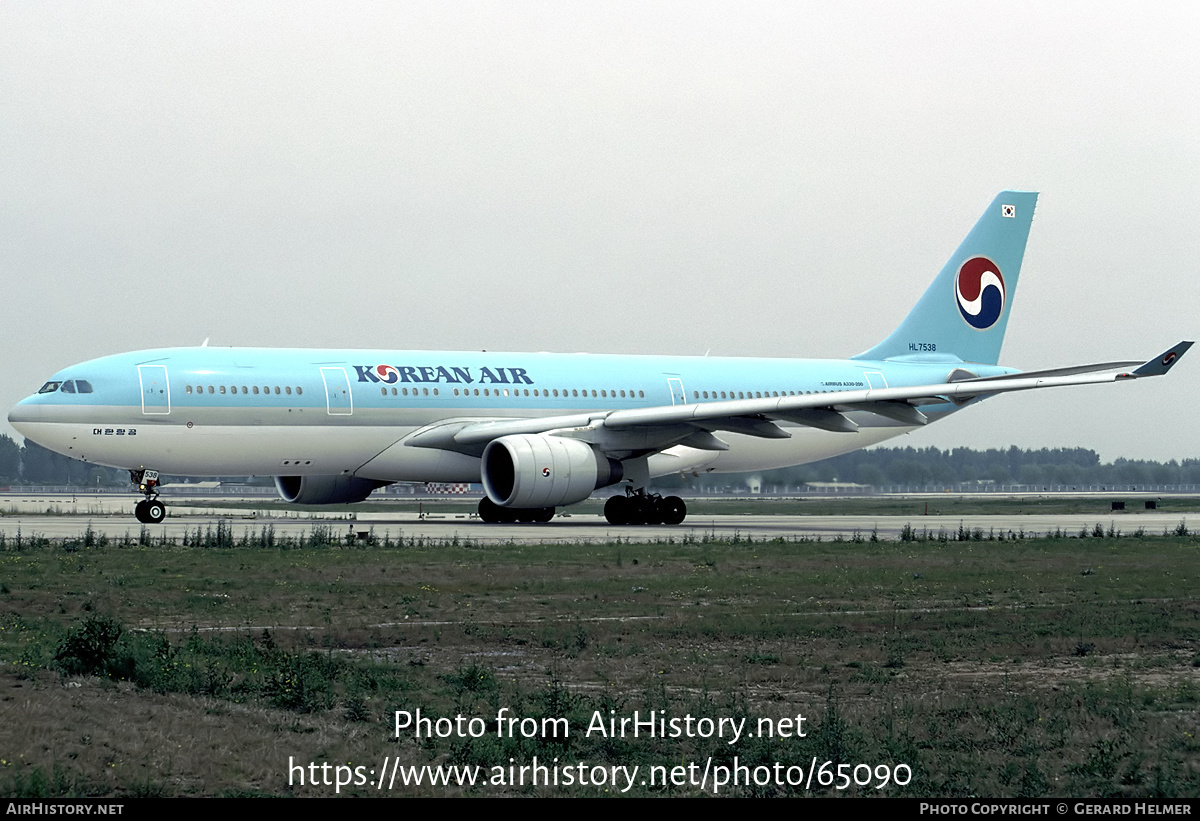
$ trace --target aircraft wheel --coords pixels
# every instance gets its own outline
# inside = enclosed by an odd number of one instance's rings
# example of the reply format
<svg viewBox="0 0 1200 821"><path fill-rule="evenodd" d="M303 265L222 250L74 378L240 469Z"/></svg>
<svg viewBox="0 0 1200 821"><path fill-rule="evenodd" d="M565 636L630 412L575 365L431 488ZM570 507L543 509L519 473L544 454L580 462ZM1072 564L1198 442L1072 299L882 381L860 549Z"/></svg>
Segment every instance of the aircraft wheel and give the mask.
<svg viewBox="0 0 1200 821"><path fill-rule="evenodd" d="M135 516L140 523L150 523L150 519L147 516L146 509L149 503L148 501L144 500L137 503L135 507Z"/></svg>
<svg viewBox="0 0 1200 821"><path fill-rule="evenodd" d="M504 515L506 511L497 505L485 496L480 501L478 507L478 515L481 521L491 524L500 523L505 521Z"/></svg>
<svg viewBox="0 0 1200 821"><path fill-rule="evenodd" d="M651 513L651 502L646 496L632 496L626 498L625 515L625 524L636 525L642 525L650 523Z"/></svg>
<svg viewBox="0 0 1200 821"><path fill-rule="evenodd" d="M686 506L684 502L680 497L674 496L669 496L662 500L661 505L663 523L669 525L677 525L683 522L686 516Z"/></svg>
<svg viewBox="0 0 1200 821"><path fill-rule="evenodd" d="M664 520L664 513L663 500L659 498L648 497L642 502L641 509L640 523L650 525L662 524Z"/></svg>
<svg viewBox="0 0 1200 821"><path fill-rule="evenodd" d="M606 519L610 524L617 525L624 525L632 523L630 517L632 506L628 497L617 495L611 497L605 502L604 513Z"/></svg>
<svg viewBox="0 0 1200 821"><path fill-rule="evenodd" d="M499 523L515 523L518 519L518 509L503 507L497 505L486 496L480 501L478 511L480 519L486 523L494 524Z"/></svg>
<svg viewBox="0 0 1200 821"><path fill-rule="evenodd" d="M555 514L555 507L546 507L538 510L537 514L535 515L534 520L539 523L547 523L552 520Z"/></svg>
<svg viewBox="0 0 1200 821"><path fill-rule="evenodd" d="M154 501L145 502L145 518L148 523L158 524L164 520L166 515L166 509L164 504L156 500Z"/></svg>

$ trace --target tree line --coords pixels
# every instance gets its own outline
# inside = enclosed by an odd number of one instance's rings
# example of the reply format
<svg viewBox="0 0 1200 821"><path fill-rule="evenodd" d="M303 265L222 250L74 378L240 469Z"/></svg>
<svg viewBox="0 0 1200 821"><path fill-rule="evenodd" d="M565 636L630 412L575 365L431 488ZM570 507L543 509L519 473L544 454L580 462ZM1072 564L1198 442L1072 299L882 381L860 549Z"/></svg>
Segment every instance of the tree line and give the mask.
<svg viewBox="0 0 1200 821"><path fill-rule="evenodd" d="M0 435L0 485L59 485L89 487L107 487L125 485L129 483L128 471L104 467L87 463L56 453L28 440L21 446L9 435Z"/></svg>
<svg viewBox="0 0 1200 821"><path fill-rule="evenodd" d="M665 486L700 486L706 489L744 487L749 476L760 478L763 487L795 488L810 483L850 483L876 487L943 487L970 485L1021 485L1033 487L1122 487L1152 485L1200 485L1200 459L1171 460L1166 462L1120 458L1103 464L1095 451L1083 448L1048 448L1028 450L1013 446L981 450L964 447L947 449L902 447L896 448L881 447L857 451L810 464L742 475L670 478L654 481Z"/></svg>
<svg viewBox="0 0 1200 821"><path fill-rule="evenodd" d="M904 485L908 486L982 484L1071 487L1076 486L1120 486L1200 484L1200 459L1171 460L1166 462L1120 458L1103 464L1095 451L1083 448L1048 448L1028 450L1013 446L983 450L963 447L942 450L935 447L878 448L846 454L813 464L762 473L763 483L796 484L806 482L848 482L875 486Z"/></svg>
<svg viewBox="0 0 1200 821"><path fill-rule="evenodd" d="M1200 458L1161 462L1120 458L1104 464L1094 450L1080 448L1026 450L1014 446L1004 449L882 447L857 451L816 463L756 473L765 485L796 487L811 482L840 482L876 486L944 486L977 483L981 484L1043 486L1077 486L1200 485ZM53 485L91 487L117 487L129 484L128 471L98 466L60 455L27 440L22 446L7 435L0 435L0 485ZM705 476L702 481L706 488L745 486L746 475ZM665 477L654 484L663 487L695 485L698 480L681 477Z"/></svg>

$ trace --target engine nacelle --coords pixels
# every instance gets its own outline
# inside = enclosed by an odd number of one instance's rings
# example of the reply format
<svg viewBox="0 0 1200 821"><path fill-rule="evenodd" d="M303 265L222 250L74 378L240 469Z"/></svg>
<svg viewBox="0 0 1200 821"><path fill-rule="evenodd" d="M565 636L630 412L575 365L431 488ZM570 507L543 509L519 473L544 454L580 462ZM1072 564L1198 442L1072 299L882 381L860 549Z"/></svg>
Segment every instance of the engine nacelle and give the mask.
<svg viewBox="0 0 1200 821"><path fill-rule="evenodd" d="M530 508L555 507L585 500L595 489L619 482L624 477L621 463L608 458L586 443L573 439L546 435L522 434L501 437L489 443L483 452L481 474L483 486L490 500L501 507Z"/></svg>
<svg viewBox="0 0 1200 821"><path fill-rule="evenodd" d="M280 496L289 503L310 504L314 505L348 503L363 501L376 489L389 483L351 476L333 475L316 476L275 476L275 483Z"/></svg>

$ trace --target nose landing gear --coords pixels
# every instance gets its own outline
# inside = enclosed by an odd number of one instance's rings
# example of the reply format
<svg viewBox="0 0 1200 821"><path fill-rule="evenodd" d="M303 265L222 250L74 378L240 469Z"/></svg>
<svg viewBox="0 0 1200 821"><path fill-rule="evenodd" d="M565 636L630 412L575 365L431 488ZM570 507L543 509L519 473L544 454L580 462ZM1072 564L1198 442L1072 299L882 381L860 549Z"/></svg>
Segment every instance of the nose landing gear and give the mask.
<svg viewBox="0 0 1200 821"><path fill-rule="evenodd" d="M135 516L139 522L157 524L162 522L166 515L166 506L158 500L157 488L159 477L158 472L153 470L140 469L130 471L131 480L146 498L135 506Z"/></svg>

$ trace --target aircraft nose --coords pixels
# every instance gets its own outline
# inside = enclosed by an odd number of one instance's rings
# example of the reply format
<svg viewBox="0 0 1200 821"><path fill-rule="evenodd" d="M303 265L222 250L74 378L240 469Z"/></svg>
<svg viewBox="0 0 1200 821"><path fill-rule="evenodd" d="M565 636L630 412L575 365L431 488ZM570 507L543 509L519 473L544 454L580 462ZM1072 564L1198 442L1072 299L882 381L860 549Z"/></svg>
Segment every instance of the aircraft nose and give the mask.
<svg viewBox="0 0 1200 821"><path fill-rule="evenodd" d="M43 416L43 409L40 405L33 403L27 399L22 401L12 408L8 415L8 422L15 429L23 435L28 436L29 426L33 425L42 420Z"/></svg>

